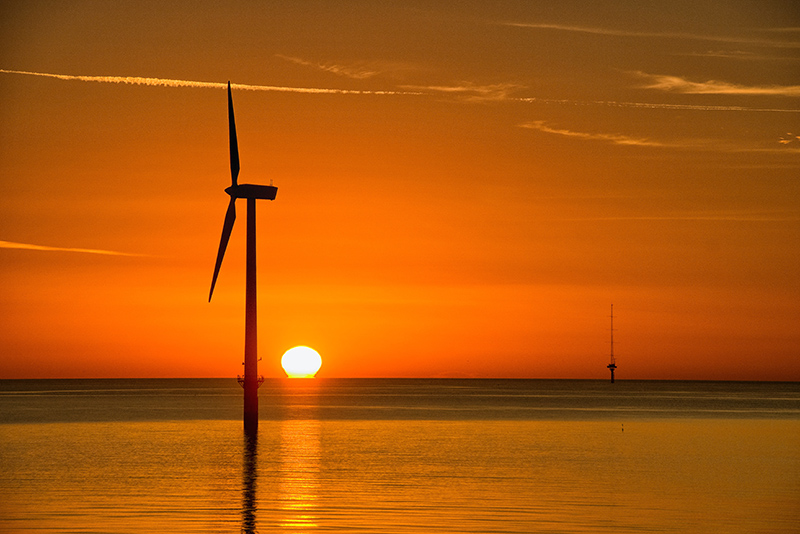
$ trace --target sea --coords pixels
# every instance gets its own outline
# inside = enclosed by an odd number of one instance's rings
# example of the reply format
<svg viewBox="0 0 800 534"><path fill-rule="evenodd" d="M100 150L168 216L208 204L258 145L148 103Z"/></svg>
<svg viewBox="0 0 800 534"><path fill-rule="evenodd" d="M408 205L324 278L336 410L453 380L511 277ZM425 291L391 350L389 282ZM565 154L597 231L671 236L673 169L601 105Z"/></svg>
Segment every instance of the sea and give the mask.
<svg viewBox="0 0 800 534"><path fill-rule="evenodd" d="M260 418L257 432L244 432L242 421L242 390L235 379L188 379L0 380L0 532L71 533L625 533L800 533L800 383L740 382L452 379L317 379L267 379L259 390Z"/></svg>

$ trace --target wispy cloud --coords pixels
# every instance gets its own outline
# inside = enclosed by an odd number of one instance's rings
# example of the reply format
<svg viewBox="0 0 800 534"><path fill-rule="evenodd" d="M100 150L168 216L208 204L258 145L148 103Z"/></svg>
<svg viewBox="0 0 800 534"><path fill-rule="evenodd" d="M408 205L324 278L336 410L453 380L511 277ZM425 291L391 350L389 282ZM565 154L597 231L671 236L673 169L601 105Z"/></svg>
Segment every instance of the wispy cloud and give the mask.
<svg viewBox="0 0 800 534"><path fill-rule="evenodd" d="M108 83L170 87L214 88L218 89L227 87L227 83L183 80L158 78L111 76L96 76L70 75L24 71L0 69L0 73L18 74L54 78L62 80ZM255 91L265 91L316 94L382 95L407 95L416 93L401 91L381 91L313 88L231 83L231 87L235 89Z"/></svg>
<svg viewBox="0 0 800 534"><path fill-rule="evenodd" d="M443 94L456 95L468 101L501 101L509 99L510 94L523 88L523 86L511 83L507 83L489 84L481 85L470 82L465 82L460 84L447 86L435 85L422 86L416 85L407 85L401 86L406 89L423 93L438 93Z"/></svg>
<svg viewBox="0 0 800 534"><path fill-rule="evenodd" d="M139 254L127 253L115 251L96 249L75 248L67 247L56 247L40 245L4 241L0 241L0 248L31 250L36 251L59 252L69 252L116 256L131 256L136 257L145 255Z"/></svg>
<svg viewBox="0 0 800 534"><path fill-rule="evenodd" d="M728 59L740 61L761 61L784 62L799 62L800 58L774 54L755 53L750 51L738 50L709 50L705 52L686 53L681 55L693 57L706 57Z"/></svg>
<svg viewBox="0 0 800 534"><path fill-rule="evenodd" d="M543 121L533 121L520 124L520 127L541 131L541 132L587 140L593 140L610 142L614 144L636 146L661 147L668 146L667 144L649 139L645 138L637 138L619 134L595 133L580 132L571 130L554 128L549 126Z"/></svg>
<svg viewBox="0 0 800 534"><path fill-rule="evenodd" d="M751 215L730 213L732 214L693 214L677 215L655 216L620 216L598 217L574 218L557 219L564 221L584 222L603 221L694 221L717 222L795 222L800 221L800 215L788 215L784 216L776 215Z"/></svg>
<svg viewBox="0 0 800 534"><path fill-rule="evenodd" d="M688 211L668 213L661 215L627 215L601 216L577 218L565 218L559 220L570 221L687 221L728 222L791 222L800 221L800 212L795 210L692 210Z"/></svg>
<svg viewBox="0 0 800 534"><path fill-rule="evenodd" d="M539 131L550 134L592 141L608 142L616 145L646 147L739 153L767 153L800 154L800 148L781 146L765 147L712 139L686 139L665 141L642 137L635 137L613 133L591 133L551 127L543 121L530 121L519 125L520 127ZM787 142L780 142L784 145L794 143L790 138Z"/></svg>
<svg viewBox="0 0 800 534"><path fill-rule="evenodd" d="M770 108L757 108L737 106L699 105L637 102L617 101L585 101L558 99L549 99L534 97L515 97L509 99L514 101L531 103L560 104L581 106L596 105L614 107L671 110L717 111L765 112L774 113L800 113L800 109Z"/></svg>
<svg viewBox="0 0 800 534"><path fill-rule="evenodd" d="M657 32L622 30L610 28L564 25L560 24L503 22L501 25L524 28L551 30L620 37L647 38L658 38L705 41L738 44L746 44L779 48L800 48L800 41L775 40L743 37L706 35L677 32Z"/></svg>
<svg viewBox="0 0 800 534"><path fill-rule="evenodd" d="M513 83L501 83L480 85L472 82L463 82L456 85L402 85L404 89L413 90L417 94L433 94L454 95L469 102L499 101L582 106L601 106L629 108L675 110L746 112L789 113L800 113L800 109L772 108L760 108L741 106L656 103L621 101L601 101L561 99L512 96L523 90L525 86ZM637 76L650 76L643 73L635 72Z"/></svg>
<svg viewBox="0 0 800 534"><path fill-rule="evenodd" d="M713 80L702 82L694 82L678 76L651 74L640 72L632 73L646 81L642 88L686 94L715 94L738 95L775 96L800 97L800 85L788 86L773 85L769 86L748 86Z"/></svg>
<svg viewBox="0 0 800 534"><path fill-rule="evenodd" d="M380 91L313 88L239 84L232 83L231 88L256 91L270 91L315 94L389 95L405 95L446 94L455 95L466 101L475 102L498 101L512 101L534 103L552 103L572 105L594 105L641 108L712 111L728 111L800 113L800 109L760 108L753 108L738 106L722 106L629 102L601 101L581 101L532 97L515 97L511 95L525 87L514 83L479 84L468 82L451 86L429 85L404 85L402 91ZM70 81L80 81L170 87L185 87L223 89L227 87L227 83L155 78L111 76L95 76L71 75L0 69L0 73L38 76Z"/></svg>
<svg viewBox="0 0 800 534"><path fill-rule="evenodd" d="M396 65L390 67L380 66L375 63L360 62L348 65L344 65L336 63L319 63L313 62L296 57L276 54L277 57L296 64L330 73L339 76L360 80L371 78L392 70L401 68Z"/></svg>

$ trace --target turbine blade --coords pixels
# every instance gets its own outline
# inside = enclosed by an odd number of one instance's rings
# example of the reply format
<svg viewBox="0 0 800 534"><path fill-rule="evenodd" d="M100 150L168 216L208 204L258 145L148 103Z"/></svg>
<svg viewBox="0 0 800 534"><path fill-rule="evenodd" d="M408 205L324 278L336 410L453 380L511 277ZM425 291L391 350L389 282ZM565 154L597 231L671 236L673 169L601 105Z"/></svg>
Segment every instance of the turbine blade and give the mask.
<svg viewBox="0 0 800 534"><path fill-rule="evenodd" d="M235 207L235 198L231 197L225 218L217 257L209 295L209 303L211 300L224 255L232 230L236 218Z"/></svg>
<svg viewBox="0 0 800 534"><path fill-rule="evenodd" d="M230 81L228 83L228 104L229 126L229 139L230 151L231 167L232 185L236 187L240 168L238 147L235 124L234 112L231 92Z"/></svg>

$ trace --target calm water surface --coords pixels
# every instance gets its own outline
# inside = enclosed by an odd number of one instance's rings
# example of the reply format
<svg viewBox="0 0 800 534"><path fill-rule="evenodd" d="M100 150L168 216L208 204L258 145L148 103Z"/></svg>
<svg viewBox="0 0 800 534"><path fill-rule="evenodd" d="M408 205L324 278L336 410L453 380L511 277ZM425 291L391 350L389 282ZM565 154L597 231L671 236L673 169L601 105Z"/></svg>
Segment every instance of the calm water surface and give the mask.
<svg viewBox="0 0 800 534"><path fill-rule="evenodd" d="M241 422L241 388L232 380L86 380L0 381L0 531L116 533L169 532L531 533L646 532L733 533L800 532L800 385L791 383L620 382L508 380L330 380L266 382L261 390L261 420L257 436L245 436Z"/></svg>

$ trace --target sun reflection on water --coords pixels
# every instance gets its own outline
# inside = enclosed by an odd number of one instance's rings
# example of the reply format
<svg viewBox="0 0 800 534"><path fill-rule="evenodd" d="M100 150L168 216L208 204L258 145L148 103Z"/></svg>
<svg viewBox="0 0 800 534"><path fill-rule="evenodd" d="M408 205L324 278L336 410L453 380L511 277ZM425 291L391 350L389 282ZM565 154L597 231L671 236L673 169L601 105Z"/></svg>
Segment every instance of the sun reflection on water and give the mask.
<svg viewBox="0 0 800 534"><path fill-rule="evenodd" d="M281 422L280 435L281 442L280 455L281 459L279 471L279 508L282 512L279 522L281 527L300 532L317 528L317 516L318 478L320 466L320 437L319 420L298 420L290 419Z"/></svg>

